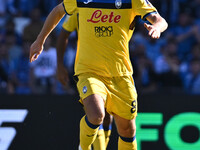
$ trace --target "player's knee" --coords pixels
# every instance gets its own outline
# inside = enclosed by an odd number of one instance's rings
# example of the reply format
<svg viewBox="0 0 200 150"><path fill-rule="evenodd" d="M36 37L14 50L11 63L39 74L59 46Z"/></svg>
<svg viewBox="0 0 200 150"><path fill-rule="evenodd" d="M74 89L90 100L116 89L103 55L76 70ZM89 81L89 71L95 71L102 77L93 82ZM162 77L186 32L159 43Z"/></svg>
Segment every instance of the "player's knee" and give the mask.
<svg viewBox="0 0 200 150"><path fill-rule="evenodd" d="M103 120L105 116L104 112L96 112L98 113L88 115L88 119L91 123L95 125L99 125L103 123Z"/></svg>
<svg viewBox="0 0 200 150"><path fill-rule="evenodd" d="M133 126L133 127L129 129L128 133L129 133L131 137L135 136L136 132L136 126Z"/></svg>
<svg viewBox="0 0 200 150"><path fill-rule="evenodd" d="M133 126L129 126L125 128L122 128L118 130L119 134L120 135L124 137L134 137L136 133L136 126L135 125Z"/></svg>

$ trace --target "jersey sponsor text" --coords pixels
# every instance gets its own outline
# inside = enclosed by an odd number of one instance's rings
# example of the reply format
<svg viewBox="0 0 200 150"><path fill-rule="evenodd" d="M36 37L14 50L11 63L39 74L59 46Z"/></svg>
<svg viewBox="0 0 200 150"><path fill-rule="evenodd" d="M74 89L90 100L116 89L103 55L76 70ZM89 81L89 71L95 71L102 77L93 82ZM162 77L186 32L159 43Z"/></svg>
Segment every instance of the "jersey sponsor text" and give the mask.
<svg viewBox="0 0 200 150"><path fill-rule="evenodd" d="M96 23L102 22L106 22L113 23L111 22L118 23L119 23L121 18L121 15L116 15L115 17L114 12L111 12L109 15L105 14L103 15L101 10L97 10L95 11L94 11L90 19L86 20L89 22Z"/></svg>

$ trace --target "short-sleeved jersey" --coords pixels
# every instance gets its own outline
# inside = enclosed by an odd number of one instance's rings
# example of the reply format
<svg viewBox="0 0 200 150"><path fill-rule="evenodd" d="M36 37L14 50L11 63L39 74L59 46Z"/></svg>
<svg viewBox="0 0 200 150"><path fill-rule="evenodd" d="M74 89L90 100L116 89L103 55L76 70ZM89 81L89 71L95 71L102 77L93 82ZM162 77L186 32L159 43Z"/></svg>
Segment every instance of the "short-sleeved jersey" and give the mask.
<svg viewBox="0 0 200 150"><path fill-rule="evenodd" d="M75 75L90 72L95 73L99 75L108 77L132 75L132 67L129 56L129 50L128 46L129 40L132 34L129 29L130 25L136 16L140 16L143 18L149 14L158 11L151 4L148 0L64 0L63 2L65 10L68 14L72 14L77 9L79 13L79 48L77 52L75 63Z"/></svg>
<svg viewBox="0 0 200 150"><path fill-rule="evenodd" d="M76 30L78 31L78 12L73 13L75 14L69 16L68 14L65 18L65 20L62 26L64 30L65 29L67 31L72 32Z"/></svg>

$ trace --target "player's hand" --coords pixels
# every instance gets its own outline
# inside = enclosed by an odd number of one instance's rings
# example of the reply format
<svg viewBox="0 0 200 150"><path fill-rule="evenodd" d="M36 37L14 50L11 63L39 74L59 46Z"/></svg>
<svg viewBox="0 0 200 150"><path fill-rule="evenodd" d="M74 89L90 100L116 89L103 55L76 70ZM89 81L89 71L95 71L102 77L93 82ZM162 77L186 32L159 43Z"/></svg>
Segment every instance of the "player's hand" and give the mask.
<svg viewBox="0 0 200 150"><path fill-rule="evenodd" d="M57 70L57 72L56 76L57 74L57 78L65 87L67 85L69 80L68 76L68 72L66 68L62 65L58 65Z"/></svg>
<svg viewBox="0 0 200 150"><path fill-rule="evenodd" d="M155 27L152 25L145 23L144 22L144 27L150 32L148 33L151 38L155 39L159 39L161 34L160 29Z"/></svg>
<svg viewBox="0 0 200 150"><path fill-rule="evenodd" d="M30 49L29 61L31 62L35 61L42 52L43 50L43 44L42 44L36 40L31 46Z"/></svg>

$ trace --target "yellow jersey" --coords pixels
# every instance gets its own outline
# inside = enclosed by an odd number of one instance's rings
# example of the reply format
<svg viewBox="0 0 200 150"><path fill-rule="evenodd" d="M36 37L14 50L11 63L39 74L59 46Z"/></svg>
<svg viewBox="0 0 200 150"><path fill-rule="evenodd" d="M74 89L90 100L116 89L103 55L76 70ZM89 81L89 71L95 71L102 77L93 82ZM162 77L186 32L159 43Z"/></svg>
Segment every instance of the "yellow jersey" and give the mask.
<svg viewBox="0 0 200 150"><path fill-rule="evenodd" d="M62 26L62 28L69 32L72 32L76 30L78 31L78 13L77 10L74 14L69 16L69 15L66 16L64 22Z"/></svg>
<svg viewBox="0 0 200 150"><path fill-rule="evenodd" d="M118 76L125 76L132 75L133 71L129 56L129 50L128 45L130 38L132 34L129 29L130 25L136 16L140 16L144 18L149 14L153 12L157 12L156 8L152 6L148 0L64 0L63 3L65 10L68 14L72 14L76 11L80 12L79 13L79 33L78 48L75 63L75 76L84 73L93 73L97 74L101 76L111 77Z"/></svg>

